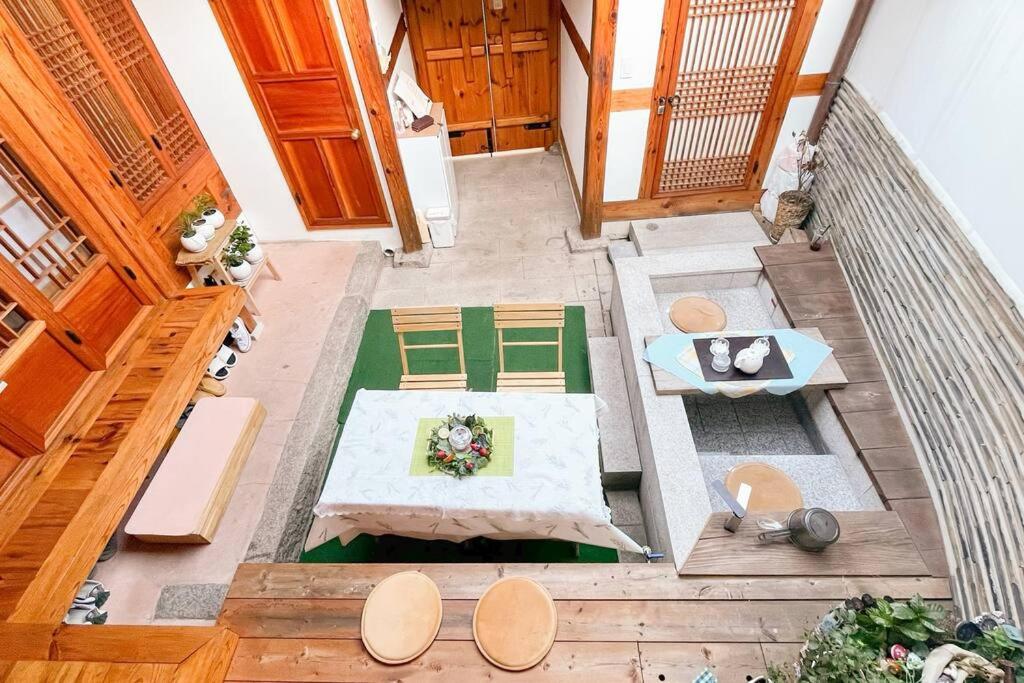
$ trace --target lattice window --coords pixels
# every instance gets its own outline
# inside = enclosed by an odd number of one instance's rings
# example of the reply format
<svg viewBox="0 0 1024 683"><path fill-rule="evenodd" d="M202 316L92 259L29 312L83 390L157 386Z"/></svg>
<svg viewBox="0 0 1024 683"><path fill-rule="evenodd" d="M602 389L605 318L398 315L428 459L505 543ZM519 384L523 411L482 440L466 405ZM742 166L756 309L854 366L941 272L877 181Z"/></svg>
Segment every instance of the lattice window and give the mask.
<svg viewBox="0 0 1024 683"><path fill-rule="evenodd" d="M201 144L160 68L123 0L78 0L94 31L150 119L159 143L169 154L176 167L181 167L196 153L201 150Z"/></svg>
<svg viewBox="0 0 1024 683"><path fill-rule="evenodd" d="M95 256L96 252L72 221L58 209L26 173L5 142L0 139L0 254L16 267L21 274L49 299L55 299L74 282Z"/></svg>
<svg viewBox="0 0 1024 683"><path fill-rule="evenodd" d="M153 196L170 178L147 140L127 112L124 105L63 8L54 0L1 0L66 97L77 111L92 134L113 162L118 181L126 185L136 199L142 203Z"/></svg>
<svg viewBox="0 0 1024 683"><path fill-rule="evenodd" d="M750 160L763 114L768 105L781 52L796 0L690 0L684 38L659 187L660 193L743 185L746 181Z"/></svg>
<svg viewBox="0 0 1024 683"><path fill-rule="evenodd" d="M31 320L29 316L15 303L0 293L0 354L7 350L19 337Z"/></svg>

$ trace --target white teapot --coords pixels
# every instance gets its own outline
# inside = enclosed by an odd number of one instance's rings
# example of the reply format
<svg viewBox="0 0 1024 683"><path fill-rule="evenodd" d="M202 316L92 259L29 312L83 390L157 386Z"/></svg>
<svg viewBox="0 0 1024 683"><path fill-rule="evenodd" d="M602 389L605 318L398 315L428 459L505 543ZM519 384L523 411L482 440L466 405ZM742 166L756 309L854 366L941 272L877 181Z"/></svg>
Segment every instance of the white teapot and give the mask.
<svg viewBox="0 0 1024 683"><path fill-rule="evenodd" d="M745 348L738 352L734 361L734 367L747 374L755 374L762 368L764 357L761 353L752 348Z"/></svg>

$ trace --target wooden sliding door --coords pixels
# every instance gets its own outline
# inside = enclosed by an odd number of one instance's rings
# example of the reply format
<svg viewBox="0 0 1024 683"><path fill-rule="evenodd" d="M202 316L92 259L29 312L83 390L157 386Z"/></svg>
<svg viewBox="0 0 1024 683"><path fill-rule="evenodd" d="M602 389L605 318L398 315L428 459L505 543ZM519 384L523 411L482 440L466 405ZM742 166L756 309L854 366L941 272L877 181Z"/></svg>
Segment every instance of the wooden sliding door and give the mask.
<svg viewBox="0 0 1024 683"><path fill-rule="evenodd" d="M325 0L211 0L285 175L308 229L354 226L384 226L391 225L354 94Z"/></svg>
<svg viewBox="0 0 1024 683"><path fill-rule="evenodd" d="M656 103L652 113L642 190L646 197L757 189L761 183L791 94L821 0L667 0L658 80L655 86Z"/></svg>
<svg viewBox="0 0 1024 683"><path fill-rule="evenodd" d="M405 3L419 84L432 99L444 103L455 155L549 146L556 138L558 31L558 3L550 0L410 0Z"/></svg>

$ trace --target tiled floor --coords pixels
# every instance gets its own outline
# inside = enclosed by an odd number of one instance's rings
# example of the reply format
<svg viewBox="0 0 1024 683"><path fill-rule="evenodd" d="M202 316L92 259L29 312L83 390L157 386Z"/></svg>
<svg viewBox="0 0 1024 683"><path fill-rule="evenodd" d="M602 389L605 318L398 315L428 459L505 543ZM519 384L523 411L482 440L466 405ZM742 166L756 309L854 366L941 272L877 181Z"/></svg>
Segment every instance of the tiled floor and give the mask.
<svg viewBox="0 0 1024 683"><path fill-rule="evenodd" d="M736 399L700 395L684 397L684 406L698 452L743 455L787 454L792 455L811 455L820 453L806 427L807 419L801 419L799 399L791 397L765 396L752 396Z"/></svg>
<svg viewBox="0 0 1024 683"><path fill-rule="evenodd" d="M589 336L604 336L612 333L609 315L612 269L605 250L571 254L565 240L565 228L579 222L561 155L549 152L533 152L491 158L456 159L455 164L460 196L459 230L455 247L435 250L429 268L384 268L372 306L376 307L458 304L465 306L482 306L500 302L553 301L585 306Z"/></svg>
<svg viewBox="0 0 1024 683"><path fill-rule="evenodd" d="M203 584L215 591L218 585L229 583L237 566L243 559L263 509L264 502L288 434L321 349L333 313L343 296L359 244L332 242L267 244L266 249L282 276L281 282L263 278L252 286L266 326L263 334L248 354L239 354L239 362L225 382L229 395L255 397L267 408L267 417L239 479L238 484L212 544L196 546L142 544L129 538L114 559L98 565L95 576L113 590L107 607L110 623L156 623L154 613L163 586Z"/></svg>

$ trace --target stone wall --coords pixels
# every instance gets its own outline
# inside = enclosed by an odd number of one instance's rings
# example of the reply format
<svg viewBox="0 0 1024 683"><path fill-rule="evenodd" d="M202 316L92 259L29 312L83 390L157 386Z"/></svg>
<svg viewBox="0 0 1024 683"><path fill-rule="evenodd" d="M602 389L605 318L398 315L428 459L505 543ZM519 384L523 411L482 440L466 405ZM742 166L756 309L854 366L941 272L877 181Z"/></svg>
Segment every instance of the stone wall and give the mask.
<svg viewBox="0 0 1024 683"><path fill-rule="evenodd" d="M1024 617L1024 364L1024 321L1017 307L984 264L970 240L916 170L910 159L863 97L848 81L842 86L818 149L824 164L812 189L818 206L811 220L812 227L832 226L831 237L904 414L913 433L945 533L955 601L965 614L993 608L1005 610L1019 621ZM979 193L985 191L983 158L977 167Z"/></svg>

